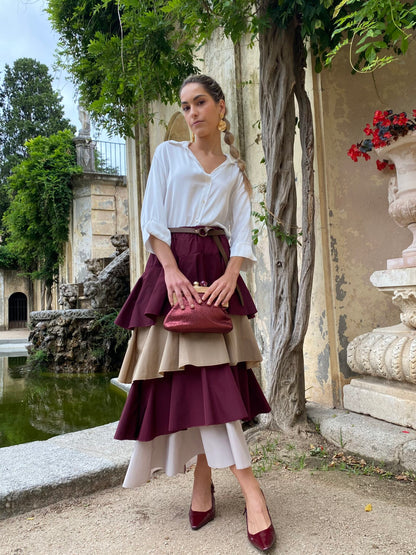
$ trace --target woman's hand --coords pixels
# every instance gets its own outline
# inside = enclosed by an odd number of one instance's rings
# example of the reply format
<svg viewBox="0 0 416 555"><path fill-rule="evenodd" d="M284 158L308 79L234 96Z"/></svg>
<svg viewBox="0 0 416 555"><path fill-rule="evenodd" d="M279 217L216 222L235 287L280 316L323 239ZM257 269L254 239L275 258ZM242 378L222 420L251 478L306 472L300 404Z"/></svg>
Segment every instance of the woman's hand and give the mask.
<svg viewBox="0 0 416 555"><path fill-rule="evenodd" d="M190 282L179 269L177 265L176 260L168 244L153 236L150 236L150 243L153 251L164 269L165 281L169 301L172 307L175 304L173 296L175 292L180 308L185 309L184 297L193 309L195 301L201 303L200 297Z"/></svg>
<svg viewBox="0 0 416 555"><path fill-rule="evenodd" d="M214 304L216 306L227 305L236 288L239 272L243 261L243 257L231 257L229 261L226 269L223 275L212 283L204 294L202 300L207 302L208 305Z"/></svg>
<svg viewBox="0 0 416 555"><path fill-rule="evenodd" d="M195 302L200 303L202 302L200 297L193 286L183 273L179 269L175 263L175 266L170 266L164 267L165 275L165 280L169 301L172 307L175 303L173 294L175 294L181 310L185 308L184 297L192 309L194 308Z"/></svg>

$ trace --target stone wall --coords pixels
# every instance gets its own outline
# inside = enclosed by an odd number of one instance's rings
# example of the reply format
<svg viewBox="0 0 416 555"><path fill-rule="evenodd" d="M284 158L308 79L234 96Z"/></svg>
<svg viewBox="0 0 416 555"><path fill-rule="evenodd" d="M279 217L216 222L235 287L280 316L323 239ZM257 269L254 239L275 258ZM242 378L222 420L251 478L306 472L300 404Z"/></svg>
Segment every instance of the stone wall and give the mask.
<svg viewBox="0 0 416 555"><path fill-rule="evenodd" d="M124 303L129 293L129 254L127 236L119 235L113 237L112 244L116 251L116 256L108 259L95 259L87 261L87 278L81 283L60 285L60 303L65 309L59 310L32 311L30 315L30 364L58 373L118 372L126 349L129 333L114 325L114 320L120 308Z"/></svg>
<svg viewBox="0 0 416 555"><path fill-rule="evenodd" d="M126 349L129 335L126 331L116 327L113 322L117 312L113 310L74 309L62 311L39 311L31 313L31 329L29 337L31 344L28 349L33 364L38 363L40 367L45 368L57 373L82 373L105 372L118 372Z"/></svg>
<svg viewBox="0 0 416 555"><path fill-rule="evenodd" d="M110 257L114 255L114 249L110 240L115 234L128 234L128 207L126 182L124 177L93 173L84 173L74 178L72 187L73 191L73 207L71 215L69 240L66 248L65 259L61 269L60 281L66 283L78 283L83 281L87 276L86 260L90 259Z"/></svg>

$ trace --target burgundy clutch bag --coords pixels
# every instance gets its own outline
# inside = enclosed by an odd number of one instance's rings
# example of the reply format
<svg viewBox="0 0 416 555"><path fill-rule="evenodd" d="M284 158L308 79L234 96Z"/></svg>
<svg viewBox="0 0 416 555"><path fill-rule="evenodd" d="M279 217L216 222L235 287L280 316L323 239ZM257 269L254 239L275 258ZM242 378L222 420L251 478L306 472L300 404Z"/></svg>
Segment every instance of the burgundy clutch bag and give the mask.
<svg viewBox="0 0 416 555"><path fill-rule="evenodd" d="M196 303L192 309L184 298L185 309L181 309L178 303L173 306L165 317L163 324L166 330L183 333L220 333L224 334L230 332L233 327L231 319L225 307L219 306L207 305L205 301L200 304ZM195 286L195 288L202 298L207 287Z"/></svg>

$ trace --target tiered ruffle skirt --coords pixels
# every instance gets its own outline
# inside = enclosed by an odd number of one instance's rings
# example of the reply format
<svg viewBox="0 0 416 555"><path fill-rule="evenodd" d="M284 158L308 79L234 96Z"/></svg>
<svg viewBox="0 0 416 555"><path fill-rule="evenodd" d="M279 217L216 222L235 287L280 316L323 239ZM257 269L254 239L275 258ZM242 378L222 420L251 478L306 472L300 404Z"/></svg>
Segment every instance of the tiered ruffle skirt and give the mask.
<svg viewBox="0 0 416 555"><path fill-rule="evenodd" d="M163 329L163 318L169 309L162 265L151 254L145 271L128 298L115 323L133 331L119 376L120 382L132 384L116 433L116 439L137 440L125 481L124 487L135 487L147 481L155 469L162 469L170 476L184 471L187 464L198 454L205 453L209 465L215 469L235 465L240 468L251 466L250 457L241 426L241 421L253 419L257 414L271 411L251 368L262 360L249 320L257 311L241 276L238 281L243 303L235 292L231 299L229 309L234 329L228 334L175 333ZM179 267L191 282L204 280L211 283L225 272L225 264L212 238L180 233L173 235L171 247ZM221 236L225 250L229 253L228 240Z"/></svg>

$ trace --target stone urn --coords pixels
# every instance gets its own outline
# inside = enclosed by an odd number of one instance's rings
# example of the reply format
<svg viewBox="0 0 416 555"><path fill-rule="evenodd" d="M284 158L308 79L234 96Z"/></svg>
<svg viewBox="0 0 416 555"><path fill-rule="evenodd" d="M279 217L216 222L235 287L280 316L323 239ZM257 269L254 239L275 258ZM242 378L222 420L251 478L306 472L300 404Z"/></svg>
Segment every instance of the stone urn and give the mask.
<svg viewBox="0 0 416 555"><path fill-rule="evenodd" d="M396 175L391 178L389 186L389 214L398 225L402 227L407 227L412 234L413 240L409 247L404 250L401 258L393 259L387 261L387 268L392 269L399 268L416 267L416 131L413 131L382 148L376 149L376 153L380 159L388 159L395 164L396 171Z"/></svg>

